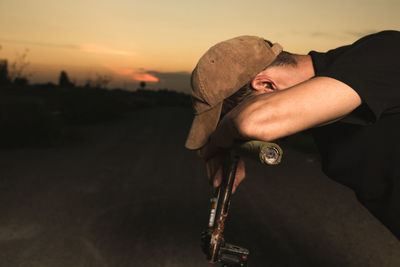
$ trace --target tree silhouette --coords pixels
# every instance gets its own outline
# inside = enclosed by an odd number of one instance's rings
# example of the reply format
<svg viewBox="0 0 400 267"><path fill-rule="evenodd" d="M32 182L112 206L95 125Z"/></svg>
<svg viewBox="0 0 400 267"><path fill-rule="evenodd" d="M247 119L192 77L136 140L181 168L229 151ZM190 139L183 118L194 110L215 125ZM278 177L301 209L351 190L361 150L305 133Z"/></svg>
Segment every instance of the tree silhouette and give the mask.
<svg viewBox="0 0 400 267"><path fill-rule="evenodd" d="M65 72L67 71L61 71L59 79L59 86L62 87L73 87L74 85L70 80L67 73Z"/></svg>
<svg viewBox="0 0 400 267"><path fill-rule="evenodd" d="M102 89L106 89L112 80L112 77L110 75L104 74L98 74L97 72L95 80L93 82L95 87L98 88Z"/></svg>
<svg viewBox="0 0 400 267"><path fill-rule="evenodd" d="M15 83L15 82L20 85L22 84L24 85L28 83L28 76L32 75L31 74L26 72L27 69L30 64L27 60L27 56L29 51L28 49L24 49L26 50L21 54L17 54L16 59L10 65L10 67L8 75L10 81Z"/></svg>
<svg viewBox="0 0 400 267"><path fill-rule="evenodd" d="M0 85L4 85L9 84L8 68L8 64L7 60L0 60Z"/></svg>
<svg viewBox="0 0 400 267"><path fill-rule="evenodd" d="M146 86L146 82L142 81L140 83L140 87L143 91L144 90Z"/></svg>

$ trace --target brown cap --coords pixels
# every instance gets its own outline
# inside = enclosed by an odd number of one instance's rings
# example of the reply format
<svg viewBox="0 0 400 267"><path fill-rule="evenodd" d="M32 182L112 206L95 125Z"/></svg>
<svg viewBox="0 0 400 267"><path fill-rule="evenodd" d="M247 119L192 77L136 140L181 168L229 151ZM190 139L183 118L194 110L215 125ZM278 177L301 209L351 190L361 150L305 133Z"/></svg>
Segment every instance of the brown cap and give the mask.
<svg viewBox="0 0 400 267"><path fill-rule="evenodd" d="M197 149L206 144L210 136L217 126L221 112L223 100L231 96L270 64L283 49L279 44L275 44L271 47L263 38L252 36L241 36L225 41L221 42L210 48L200 59L191 76L192 96L193 106L195 115L185 146L189 149Z"/></svg>

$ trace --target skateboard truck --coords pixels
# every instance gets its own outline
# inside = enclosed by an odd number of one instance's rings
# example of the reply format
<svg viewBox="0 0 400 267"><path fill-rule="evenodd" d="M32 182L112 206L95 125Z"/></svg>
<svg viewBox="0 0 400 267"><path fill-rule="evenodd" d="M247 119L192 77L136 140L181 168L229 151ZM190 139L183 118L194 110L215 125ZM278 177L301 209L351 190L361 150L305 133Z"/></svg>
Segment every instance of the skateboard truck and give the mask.
<svg viewBox="0 0 400 267"><path fill-rule="evenodd" d="M220 187L213 190L208 228L201 233L202 248L210 263L216 263L218 262L227 267L246 267L249 254L249 250L245 248L227 243L223 235L225 224L229 209L233 185L240 156L252 156L257 155L259 160L262 164L275 165L280 163L282 156L282 150L277 144L259 141L249 141L235 145L228 155L223 168L223 179Z"/></svg>

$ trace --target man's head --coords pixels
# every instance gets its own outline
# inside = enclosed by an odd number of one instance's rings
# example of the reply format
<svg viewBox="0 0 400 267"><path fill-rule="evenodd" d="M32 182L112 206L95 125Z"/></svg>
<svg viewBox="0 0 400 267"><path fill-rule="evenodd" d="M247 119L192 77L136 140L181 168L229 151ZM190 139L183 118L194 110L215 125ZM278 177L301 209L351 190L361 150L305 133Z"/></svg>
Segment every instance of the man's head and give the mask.
<svg viewBox="0 0 400 267"><path fill-rule="evenodd" d="M282 51L282 47L278 44L272 44L262 38L251 36L242 36L219 43L208 50L200 59L192 74L192 98L195 115L189 135L186 142L186 147L190 149L197 149L206 144L211 134L215 129L219 120L224 100L231 96L255 77L266 69L266 67L272 63Z"/></svg>
<svg viewBox="0 0 400 267"><path fill-rule="evenodd" d="M266 67L263 71L259 73L252 79L232 95L224 100L221 115L222 117L240 103L246 98L252 95L260 94L288 88L299 82L293 73L299 71L297 68L298 64L297 60L298 56L285 51L281 51L273 62ZM266 41L268 43L272 46L272 42Z"/></svg>

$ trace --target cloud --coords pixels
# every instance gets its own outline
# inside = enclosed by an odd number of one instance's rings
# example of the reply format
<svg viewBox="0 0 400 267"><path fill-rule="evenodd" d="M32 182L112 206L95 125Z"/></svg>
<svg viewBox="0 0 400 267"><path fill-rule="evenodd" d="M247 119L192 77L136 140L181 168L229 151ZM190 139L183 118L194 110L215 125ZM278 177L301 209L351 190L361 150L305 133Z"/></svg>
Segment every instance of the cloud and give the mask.
<svg viewBox="0 0 400 267"><path fill-rule="evenodd" d="M93 44L85 44L81 45L77 45L76 48L79 50L90 53L104 54L119 55L132 55L132 52L131 52L124 50L116 49L104 46Z"/></svg>
<svg viewBox="0 0 400 267"><path fill-rule="evenodd" d="M124 84L132 88L138 88L139 82L146 82L146 88L151 89L166 89L173 90L186 93L190 93L190 78L191 74L188 72L162 72L151 70L138 69L130 68L123 68L108 66L104 66L115 74L122 80L125 80Z"/></svg>
<svg viewBox="0 0 400 267"><path fill-rule="evenodd" d="M145 71L146 70L141 69L125 68L114 67L110 66L105 66L109 69L116 74L116 75L125 77L131 80L140 82L144 81L145 82L155 83L159 82L159 78L155 75Z"/></svg>
<svg viewBox="0 0 400 267"><path fill-rule="evenodd" d="M309 34L311 37L324 38L337 39L339 35L337 32L326 32L316 31L314 32L310 32Z"/></svg>
<svg viewBox="0 0 400 267"><path fill-rule="evenodd" d="M313 37L330 37L334 36L334 34L327 32L312 32L309 34Z"/></svg>
<svg viewBox="0 0 400 267"><path fill-rule="evenodd" d="M39 42L23 40L16 40L4 39L0 39L0 42L17 44L28 45L43 46L47 47L62 48L72 49L76 49L77 47L73 45L63 44L56 44L43 42Z"/></svg>
<svg viewBox="0 0 400 267"><path fill-rule="evenodd" d="M151 71L147 71L147 73L151 74L159 78L159 82L157 84L158 88L161 88L170 89L187 93L191 92L190 91L190 79L191 73L187 72L165 72Z"/></svg>
<svg viewBox="0 0 400 267"><path fill-rule="evenodd" d="M116 74L122 76L129 76L134 74L134 69L128 68L119 68L115 67L107 66L107 68L114 72Z"/></svg>
<svg viewBox="0 0 400 267"><path fill-rule="evenodd" d="M151 74L147 73L142 73L144 74L135 74L133 77L134 80L144 82L159 82L159 78L158 78L155 76Z"/></svg>
<svg viewBox="0 0 400 267"><path fill-rule="evenodd" d="M359 38L359 37L363 37L370 34L375 33L378 31L374 29L368 29L370 30L356 31L346 31L344 32L348 35L352 35L351 36Z"/></svg>
<svg viewBox="0 0 400 267"><path fill-rule="evenodd" d="M341 31L335 32L329 31L325 32L319 31L309 32L310 36L315 37L323 37L332 39L336 39L345 36L349 36L358 38L363 37L370 34L377 32L375 29L370 29L366 30L356 31L347 30L340 32Z"/></svg>
<svg viewBox="0 0 400 267"><path fill-rule="evenodd" d="M123 50L96 44L83 44L79 45L65 44L58 44L42 42L29 41L25 40L16 40L4 39L0 39L0 42L11 43L15 44L30 45L46 47L57 48L70 49L77 50L89 53L103 54L120 55L132 55L135 54L131 51Z"/></svg>

